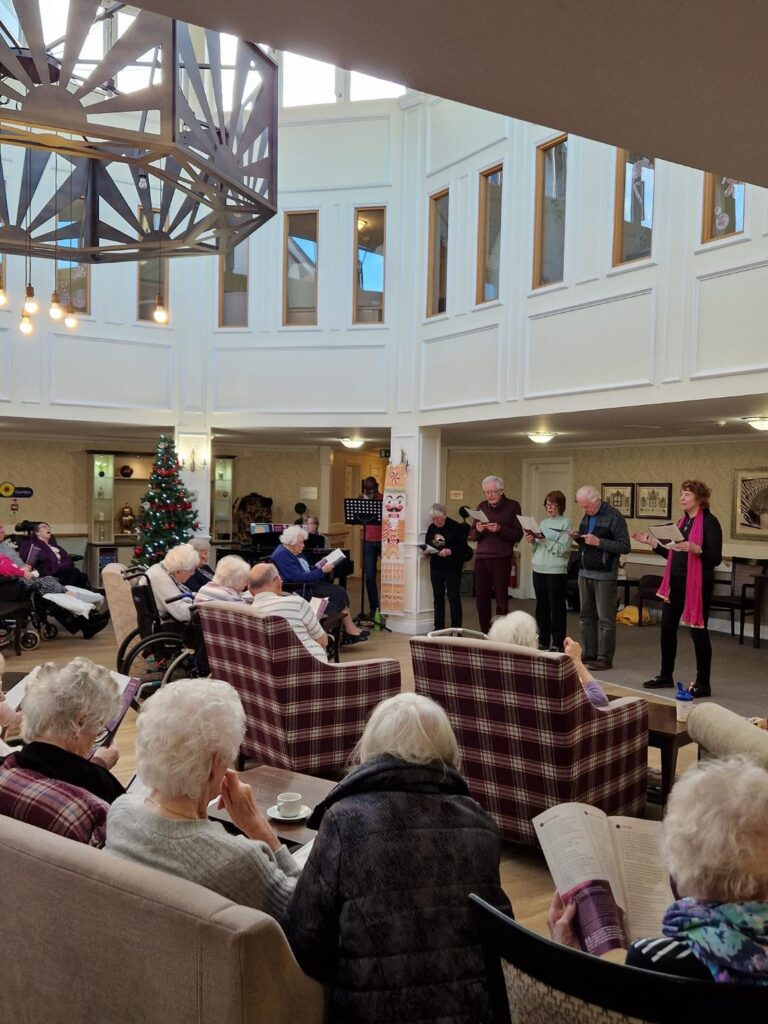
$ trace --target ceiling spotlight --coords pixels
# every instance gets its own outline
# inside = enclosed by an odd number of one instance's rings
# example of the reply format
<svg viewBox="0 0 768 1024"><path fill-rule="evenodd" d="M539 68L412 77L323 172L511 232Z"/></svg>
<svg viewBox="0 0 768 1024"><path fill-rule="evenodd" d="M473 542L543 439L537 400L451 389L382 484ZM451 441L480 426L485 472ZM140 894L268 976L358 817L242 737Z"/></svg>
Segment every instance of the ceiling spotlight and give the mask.
<svg viewBox="0 0 768 1024"><path fill-rule="evenodd" d="M61 319L64 314L60 302L60 297L57 291L54 290L51 296L49 311L49 314L52 319L57 320Z"/></svg>
<svg viewBox="0 0 768 1024"><path fill-rule="evenodd" d="M153 319L160 324L168 324L168 313L163 301L163 297L161 293L158 293L156 299L156 306L153 315Z"/></svg>
<svg viewBox="0 0 768 1024"><path fill-rule="evenodd" d="M29 313L23 309L19 326L20 331L25 335L30 335L34 330Z"/></svg>
<svg viewBox="0 0 768 1024"><path fill-rule="evenodd" d="M64 325L69 329L75 329L78 325L78 321L75 314L74 304L70 303L67 308L66 314L64 317Z"/></svg>
<svg viewBox="0 0 768 1024"><path fill-rule="evenodd" d="M24 306L24 312L30 315L37 313L38 309L38 304L35 295L34 287L29 283L26 287Z"/></svg>
<svg viewBox="0 0 768 1024"><path fill-rule="evenodd" d="M768 431L768 416L753 416L749 417L742 417L742 420L747 423L753 428L760 431Z"/></svg>
<svg viewBox="0 0 768 1024"><path fill-rule="evenodd" d="M541 432L530 432L525 435L533 442L539 444L547 444L557 436L555 433Z"/></svg>
<svg viewBox="0 0 768 1024"><path fill-rule="evenodd" d="M345 437L340 439L341 444L346 448L355 449L362 447L365 442L365 438L353 437Z"/></svg>

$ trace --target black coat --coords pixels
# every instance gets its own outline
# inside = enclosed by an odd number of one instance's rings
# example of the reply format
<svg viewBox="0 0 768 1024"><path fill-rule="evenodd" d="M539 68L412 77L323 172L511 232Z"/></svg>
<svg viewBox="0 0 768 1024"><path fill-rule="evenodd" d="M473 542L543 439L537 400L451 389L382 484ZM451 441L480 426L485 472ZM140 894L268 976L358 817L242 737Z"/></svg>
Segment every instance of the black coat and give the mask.
<svg viewBox="0 0 768 1024"><path fill-rule="evenodd" d="M460 773L435 763L420 767L386 755L368 762L346 777L313 812L308 824L320 830L300 879L284 927L297 959L307 974L331 985L333 1024L411 1024L438 1021L442 1024L475 1024L489 1020L482 955L470 916L468 896L472 891L503 910L511 909L499 881L500 838L494 822L470 795Z"/></svg>

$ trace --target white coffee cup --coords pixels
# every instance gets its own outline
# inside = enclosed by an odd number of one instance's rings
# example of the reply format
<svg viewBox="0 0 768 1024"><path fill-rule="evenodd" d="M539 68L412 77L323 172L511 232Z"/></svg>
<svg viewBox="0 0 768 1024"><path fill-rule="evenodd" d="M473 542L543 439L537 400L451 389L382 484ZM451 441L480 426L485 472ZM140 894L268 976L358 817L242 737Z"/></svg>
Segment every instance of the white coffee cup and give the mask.
<svg viewBox="0 0 768 1024"><path fill-rule="evenodd" d="M283 817L287 818L296 817L300 814L302 805L302 797L300 793L292 792L285 792L277 795L277 806L279 814Z"/></svg>

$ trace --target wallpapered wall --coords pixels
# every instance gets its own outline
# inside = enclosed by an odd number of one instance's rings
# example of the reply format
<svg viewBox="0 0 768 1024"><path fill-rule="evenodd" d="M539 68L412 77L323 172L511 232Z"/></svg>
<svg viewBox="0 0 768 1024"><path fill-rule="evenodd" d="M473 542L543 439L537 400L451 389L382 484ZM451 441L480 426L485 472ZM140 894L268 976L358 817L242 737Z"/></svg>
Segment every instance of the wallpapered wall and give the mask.
<svg viewBox="0 0 768 1024"><path fill-rule="evenodd" d="M519 500L522 492L524 458L556 459L564 457L572 458L574 491L583 484L592 484L598 488L605 482L654 482L672 484L672 518L676 518L679 507L677 500L681 482L686 478L701 479L712 488L711 508L721 522L728 552L768 557L768 543L735 541L731 537L734 497L734 469L768 467L768 441L757 437L736 443L716 441L576 448L559 447L545 452L449 449L444 496L452 490L464 490L464 500L446 500L450 514L455 516L463 503L474 507L482 499L481 482L484 476L494 474L504 477L506 494ZM573 495L568 495L568 513L576 524L580 518ZM646 530L650 520L629 519L629 530ZM537 515L541 509L523 509L526 514Z"/></svg>
<svg viewBox="0 0 768 1024"><path fill-rule="evenodd" d="M34 495L29 499L19 499L19 509L17 513L10 512L10 499L0 498L0 521L11 526L25 518L49 521L60 532L85 532L88 516L88 459L83 442L78 440L58 441L4 439L0 451L0 483L8 481L18 486L33 487Z"/></svg>
<svg viewBox="0 0 768 1024"><path fill-rule="evenodd" d="M274 522L293 523L297 516L294 510L295 504L302 500L313 513L319 510L319 501L299 498L300 487L316 487L320 490L320 471L319 448L284 451L276 450L262 450L250 455L238 455L234 464L234 498L240 497L254 491L273 499L272 518Z"/></svg>

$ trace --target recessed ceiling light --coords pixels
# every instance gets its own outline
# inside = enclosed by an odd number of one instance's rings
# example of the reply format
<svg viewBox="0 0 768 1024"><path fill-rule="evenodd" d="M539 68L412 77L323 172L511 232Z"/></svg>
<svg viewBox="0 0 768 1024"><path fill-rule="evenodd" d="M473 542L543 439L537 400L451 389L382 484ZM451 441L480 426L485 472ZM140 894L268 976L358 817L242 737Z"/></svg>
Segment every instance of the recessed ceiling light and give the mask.
<svg viewBox="0 0 768 1024"><path fill-rule="evenodd" d="M365 438L353 437L344 437L339 439L342 445L346 448L353 449L357 449L363 446L365 442Z"/></svg>
<svg viewBox="0 0 768 1024"><path fill-rule="evenodd" d="M768 431L768 417L764 416L752 416L748 417L742 417L742 420L755 429L761 431Z"/></svg>
<svg viewBox="0 0 768 1024"><path fill-rule="evenodd" d="M556 433L540 432L530 432L525 435L533 442L539 444L544 444L548 443L556 437Z"/></svg>

